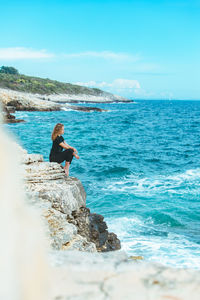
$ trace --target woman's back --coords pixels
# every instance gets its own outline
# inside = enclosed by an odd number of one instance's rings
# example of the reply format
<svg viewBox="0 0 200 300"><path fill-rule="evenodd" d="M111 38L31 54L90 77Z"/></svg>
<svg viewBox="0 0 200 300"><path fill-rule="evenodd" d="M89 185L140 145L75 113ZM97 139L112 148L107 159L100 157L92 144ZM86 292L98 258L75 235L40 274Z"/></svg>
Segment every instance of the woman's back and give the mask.
<svg viewBox="0 0 200 300"><path fill-rule="evenodd" d="M59 144L63 142L64 140L65 139L61 136L57 136L55 140L53 142L50 154L50 157L54 156L58 153L62 152L63 150L63 146L62 148Z"/></svg>

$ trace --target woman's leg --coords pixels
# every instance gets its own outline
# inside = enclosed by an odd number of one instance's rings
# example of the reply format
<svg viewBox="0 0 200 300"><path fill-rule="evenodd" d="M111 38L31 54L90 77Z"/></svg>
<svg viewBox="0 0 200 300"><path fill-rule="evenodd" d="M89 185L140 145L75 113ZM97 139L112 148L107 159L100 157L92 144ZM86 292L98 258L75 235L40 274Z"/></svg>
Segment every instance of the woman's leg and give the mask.
<svg viewBox="0 0 200 300"><path fill-rule="evenodd" d="M66 175L69 176L69 166L73 158L73 151L74 153L73 149L68 149L64 151L63 151L56 155L55 159L54 161L60 164L64 161L65 161L65 163L64 170Z"/></svg>
<svg viewBox="0 0 200 300"><path fill-rule="evenodd" d="M66 161L65 164L64 171L65 169L65 173L68 177L69 175L69 170L70 162Z"/></svg>

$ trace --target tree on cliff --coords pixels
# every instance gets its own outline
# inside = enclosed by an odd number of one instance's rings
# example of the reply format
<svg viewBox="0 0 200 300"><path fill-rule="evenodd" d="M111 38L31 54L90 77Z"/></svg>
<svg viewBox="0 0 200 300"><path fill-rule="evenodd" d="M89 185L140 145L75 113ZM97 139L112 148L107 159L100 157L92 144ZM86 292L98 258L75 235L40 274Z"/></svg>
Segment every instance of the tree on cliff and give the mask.
<svg viewBox="0 0 200 300"><path fill-rule="evenodd" d="M15 74L13 75L19 74L18 70L13 67L3 66L0 68L0 73L11 74Z"/></svg>

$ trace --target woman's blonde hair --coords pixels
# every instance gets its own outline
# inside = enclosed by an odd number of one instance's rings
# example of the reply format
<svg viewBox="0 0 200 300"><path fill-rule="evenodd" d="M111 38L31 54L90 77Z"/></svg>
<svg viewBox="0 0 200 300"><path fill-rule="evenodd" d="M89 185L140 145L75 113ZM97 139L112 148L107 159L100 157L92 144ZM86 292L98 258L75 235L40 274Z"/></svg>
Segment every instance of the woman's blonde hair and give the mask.
<svg viewBox="0 0 200 300"><path fill-rule="evenodd" d="M60 133L60 132L62 128L63 127L65 126L61 123L57 123L54 128L51 136L51 139L54 141Z"/></svg>

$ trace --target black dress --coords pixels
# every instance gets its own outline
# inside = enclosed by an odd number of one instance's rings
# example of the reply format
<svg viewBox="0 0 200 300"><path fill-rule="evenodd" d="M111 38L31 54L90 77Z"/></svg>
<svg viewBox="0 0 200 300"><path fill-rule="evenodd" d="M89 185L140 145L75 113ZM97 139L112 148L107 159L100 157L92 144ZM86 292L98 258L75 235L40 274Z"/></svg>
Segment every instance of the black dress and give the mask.
<svg viewBox="0 0 200 300"><path fill-rule="evenodd" d="M63 147L60 146L60 142L61 144L64 140L65 139L61 136L57 136L57 137L53 142L51 150L49 157L49 161L52 162L62 163L64 161L70 162L70 165L73 158L73 154L74 150L70 148L63 151Z"/></svg>

